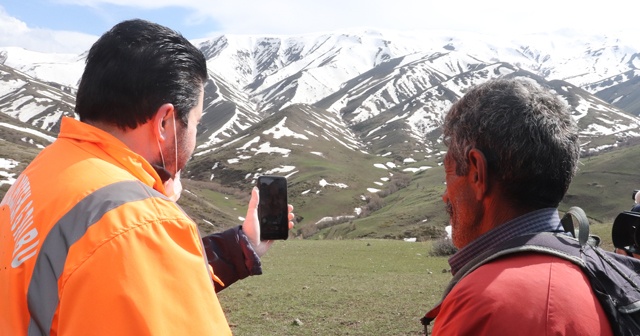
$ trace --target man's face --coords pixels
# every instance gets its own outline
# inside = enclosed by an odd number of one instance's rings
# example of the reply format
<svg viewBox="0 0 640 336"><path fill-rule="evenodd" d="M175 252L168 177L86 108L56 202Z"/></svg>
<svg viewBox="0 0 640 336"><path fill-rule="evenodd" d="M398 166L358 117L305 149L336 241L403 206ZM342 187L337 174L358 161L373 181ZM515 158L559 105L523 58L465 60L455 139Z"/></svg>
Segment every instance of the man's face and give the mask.
<svg viewBox="0 0 640 336"><path fill-rule="evenodd" d="M172 173L182 170L185 166L193 153L196 144L197 126L201 119L203 111L203 97L204 91L202 86L201 89L197 105L189 112L188 119L188 123L185 127L183 123L176 119L177 145L177 166L176 168L175 149L175 141L167 141L169 148L166 152L171 159L168 160L166 169Z"/></svg>
<svg viewBox="0 0 640 336"><path fill-rule="evenodd" d="M455 246L459 248L463 248L479 236L480 220L483 210L480 205L475 199L475 195L469 183L469 173L461 176L456 175L456 162L448 152L444 160L446 188L443 198L448 213L450 217L450 223L452 227L452 239Z"/></svg>

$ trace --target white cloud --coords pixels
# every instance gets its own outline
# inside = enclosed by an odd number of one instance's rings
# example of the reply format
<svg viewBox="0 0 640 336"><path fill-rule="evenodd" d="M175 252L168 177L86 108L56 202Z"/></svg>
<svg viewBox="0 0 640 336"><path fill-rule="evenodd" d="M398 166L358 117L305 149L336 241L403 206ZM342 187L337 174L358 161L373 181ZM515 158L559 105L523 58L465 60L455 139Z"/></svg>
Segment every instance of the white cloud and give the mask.
<svg viewBox="0 0 640 336"><path fill-rule="evenodd" d="M87 50L98 37L91 35L77 32L65 31L56 31L52 30L28 27L26 23L19 20L9 15L1 5L0 8L0 46L10 46L21 47L30 50L44 52L71 53L81 53Z"/></svg>
<svg viewBox="0 0 640 336"><path fill-rule="evenodd" d="M530 32L553 31L564 28L570 28L600 32L604 30L620 30L629 29L635 20L633 10L620 10L629 6L629 1L617 0L608 1L606 6L596 3L587 3L576 0L540 0L529 6L515 6L512 1L502 0L473 1L469 0L397 0L393 1L381 0L341 0L309 1L293 0L256 1L219 1L206 5L189 0L183 6L194 8L193 20L212 18L220 27L222 32L249 34L298 34L346 29L360 27L408 31L430 29L457 30L513 35ZM165 0L158 3L167 3L182 4L182 0ZM151 0L134 1L147 5ZM113 0L123 4L123 0Z"/></svg>
<svg viewBox="0 0 640 336"><path fill-rule="evenodd" d="M272 34L295 35L318 32L341 31L357 28L370 28L401 31L444 30L470 31L500 35L510 35L534 32L551 32L566 28L586 33L618 32L627 35L635 33L635 13L628 0L608 0L606 7L598 3L573 0L541 0L528 5L514 5L512 1L500 0L473 1L469 0L352 0L348 1L338 0L313 1L309 0L275 0L271 1L253 0L236 1L164 0L55 0L60 11L50 14L64 20L64 11L70 5L81 6L106 18L116 19L118 10L126 9L138 17L154 16L162 9L169 27L182 32L190 39L209 37L222 33L267 35ZM0 9L0 46L22 46L31 50L83 52L97 37L80 33L54 31L31 27L24 22L8 15L4 9ZM185 32L196 25L201 36L190 36ZM175 15L175 8L186 10L187 14L181 16ZM82 31L84 27L78 27L78 32Z"/></svg>

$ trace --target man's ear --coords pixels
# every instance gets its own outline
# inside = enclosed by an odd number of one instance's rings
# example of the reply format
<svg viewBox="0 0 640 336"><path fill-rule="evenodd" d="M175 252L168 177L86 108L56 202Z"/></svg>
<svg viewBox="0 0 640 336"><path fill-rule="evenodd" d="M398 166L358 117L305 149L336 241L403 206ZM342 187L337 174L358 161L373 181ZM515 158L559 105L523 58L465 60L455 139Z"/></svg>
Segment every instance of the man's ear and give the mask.
<svg viewBox="0 0 640 336"><path fill-rule="evenodd" d="M168 123L172 120L173 114L175 111L173 104L169 103L165 103L158 108L151 121L154 135L158 141L163 142L167 137L167 133L168 129L167 127Z"/></svg>
<svg viewBox="0 0 640 336"><path fill-rule="evenodd" d="M483 153L479 150L474 148L470 150L468 154L469 170L469 174L468 176L470 185L472 186L475 191L475 196L478 201L482 200L486 195L489 189L489 180L487 162L486 158Z"/></svg>

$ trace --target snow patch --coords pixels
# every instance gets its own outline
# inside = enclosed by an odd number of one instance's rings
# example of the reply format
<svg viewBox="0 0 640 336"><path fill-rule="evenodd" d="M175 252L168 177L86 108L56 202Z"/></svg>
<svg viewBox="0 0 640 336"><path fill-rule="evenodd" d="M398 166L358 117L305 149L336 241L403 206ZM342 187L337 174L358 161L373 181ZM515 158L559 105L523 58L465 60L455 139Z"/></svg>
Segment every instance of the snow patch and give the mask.
<svg viewBox="0 0 640 336"><path fill-rule="evenodd" d="M418 168L406 168L402 170L405 172L411 172L415 173L426 170L433 168L430 166L422 166Z"/></svg>
<svg viewBox="0 0 640 336"><path fill-rule="evenodd" d="M293 166L280 166L280 167L265 171L264 174L265 175L271 175L281 173L287 173L292 171L297 167Z"/></svg>
<svg viewBox="0 0 640 336"><path fill-rule="evenodd" d="M17 180L13 177L17 174L4 171L0 170L0 186L5 185L3 184L13 185L13 183ZM12 169L18 166L19 162L11 159L8 159L0 158L0 169L5 169L7 170Z"/></svg>
<svg viewBox="0 0 640 336"><path fill-rule="evenodd" d="M348 188L348 186L346 184L342 183L329 183L324 179L323 179L319 181L319 183L321 187L330 186L336 186L340 188Z"/></svg>
<svg viewBox="0 0 640 336"><path fill-rule="evenodd" d="M56 141L55 140L55 138L38 131L26 128L14 126L14 125L6 123L0 123L0 126L13 129L20 131L37 136L50 142Z"/></svg>
<svg viewBox="0 0 640 336"><path fill-rule="evenodd" d="M266 142L266 143L261 144L257 150L253 149L251 150L256 152L256 154L265 153L272 154L270 153L275 153L282 154L284 158L285 157L289 157L288 156L291 151L290 149L281 148L277 147L271 147L270 142Z"/></svg>
<svg viewBox="0 0 640 336"><path fill-rule="evenodd" d="M264 135L273 134L273 139L279 139L283 137L291 137L304 140L308 140L308 137L304 135L296 133L284 126L286 121L287 117L284 117L277 125L270 129L263 132Z"/></svg>

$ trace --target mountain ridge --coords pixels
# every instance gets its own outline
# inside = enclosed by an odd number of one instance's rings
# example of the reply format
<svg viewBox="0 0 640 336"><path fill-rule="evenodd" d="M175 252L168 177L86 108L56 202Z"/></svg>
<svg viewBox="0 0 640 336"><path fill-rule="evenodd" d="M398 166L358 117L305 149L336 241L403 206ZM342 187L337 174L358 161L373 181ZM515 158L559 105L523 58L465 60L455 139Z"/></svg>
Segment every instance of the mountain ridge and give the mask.
<svg viewBox="0 0 640 336"><path fill-rule="evenodd" d="M474 33L455 36L433 33L420 37L404 33L387 34L369 29L360 34L344 32L298 36L222 36L193 42L206 54L210 78L205 84L204 114L198 132L197 148L183 175L189 188L182 204L204 231L236 225L244 215L239 208L259 174L280 174L288 177L291 199L296 207L299 224L296 235L311 237L326 233L315 224L326 218L342 218L376 230L354 230L366 236L397 236L403 226L406 230L400 235L437 236L446 222L439 198L445 181L439 176L444 150L439 130L445 111L472 86L498 77L523 77L549 88L565 101L579 125L583 156L588 157L637 143L640 138L640 90L635 90L639 80L638 48L610 38L548 40L539 35L529 44L516 43L508 39L480 39ZM55 57L49 63L40 55L30 63L18 64L13 49L0 48L0 108L1 114L25 122L17 128L29 129L31 136L11 136L11 143L34 147L33 129L39 129L45 134L57 134L61 115L73 116L74 80L66 76L63 84L53 84L56 64L62 72L81 64L82 55ZM429 206L407 209L407 215L397 214L389 208L414 207L418 199ZM427 198L417 194L406 197L393 196L405 189L423 191ZM18 149L0 151L0 158L16 155ZM7 170L7 174L19 173L22 163ZM377 215L381 210L395 216Z"/></svg>

